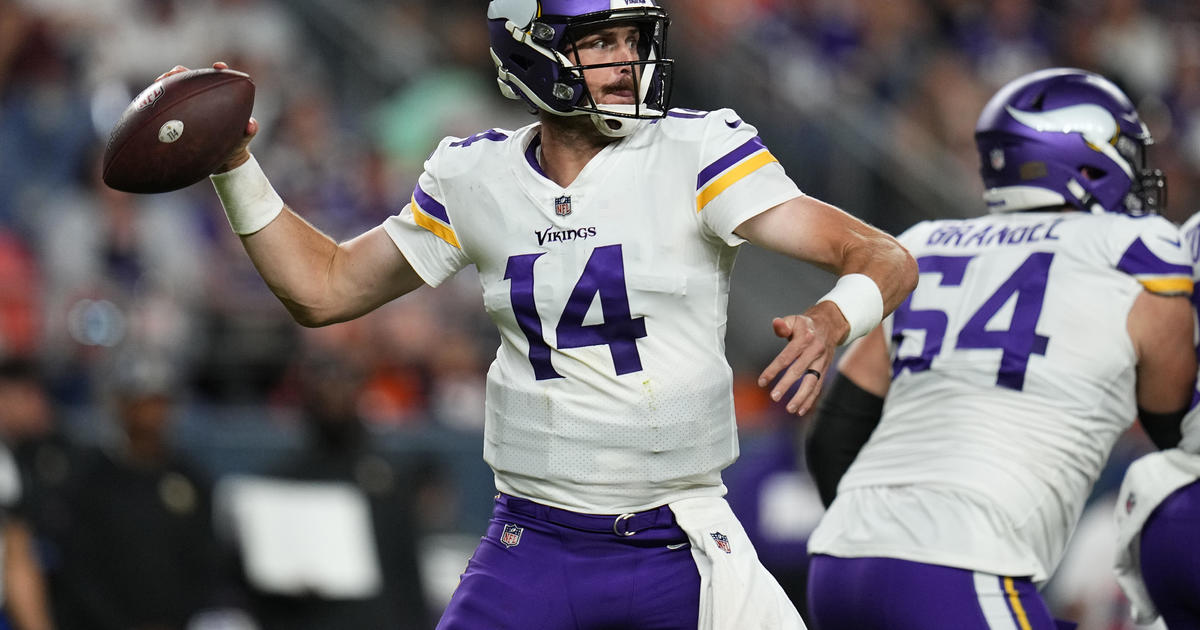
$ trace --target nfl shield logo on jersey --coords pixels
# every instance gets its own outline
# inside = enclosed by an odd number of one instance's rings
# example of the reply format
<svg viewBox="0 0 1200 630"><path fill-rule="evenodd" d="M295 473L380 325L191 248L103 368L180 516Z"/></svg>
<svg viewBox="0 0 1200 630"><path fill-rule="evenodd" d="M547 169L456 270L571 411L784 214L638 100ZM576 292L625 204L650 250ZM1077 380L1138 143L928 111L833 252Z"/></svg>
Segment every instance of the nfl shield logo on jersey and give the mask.
<svg viewBox="0 0 1200 630"><path fill-rule="evenodd" d="M727 536L719 532L711 532L710 535L715 542L718 548L728 554L731 554L731 547Z"/></svg>
<svg viewBox="0 0 1200 630"><path fill-rule="evenodd" d="M555 214L559 216L566 216L572 214L572 201L570 196L561 196L554 199Z"/></svg>
<svg viewBox="0 0 1200 630"><path fill-rule="evenodd" d="M519 544L523 531L523 527L513 524L505 524L503 531L500 537L500 542L504 544L508 549Z"/></svg>

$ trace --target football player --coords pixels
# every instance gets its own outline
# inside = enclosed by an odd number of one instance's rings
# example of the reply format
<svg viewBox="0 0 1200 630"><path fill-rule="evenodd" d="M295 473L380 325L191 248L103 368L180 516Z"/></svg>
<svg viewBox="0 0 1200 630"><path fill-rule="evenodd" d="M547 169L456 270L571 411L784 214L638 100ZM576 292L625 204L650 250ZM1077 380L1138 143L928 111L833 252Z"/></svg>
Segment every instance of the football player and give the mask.
<svg viewBox="0 0 1200 630"><path fill-rule="evenodd" d="M1131 464L1122 483L1115 508L1118 531L1118 551L1115 567L1118 582L1130 601L1132 617L1140 624L1149 624L1159 617L1172 630L1200 630L1200 547L1196 543L1196 527L1200 520L1200 386L1199 382L1179 434L1167 443L1178 442L1178 447L1145 455ZM1200 212L1187 219L1181 230L1183 243L1190 255L1194 270L1193 279L1200 278ZM1192 304L1200 309L1200 295L1193 293Z"/></svg>
<svg viewBox="0 0 1200 630"><path fill-rule="evenodd" d="M1166 188L1162 174L1147 167L1146 150L1152 138L1129 99L1111 82L1091 72L1057 67L1022 76L1000 89L983 109L975 133L989 214L974 219L922 221L898 237L917 259L921 277L915 292L881 325L846 351L810 439L813 472L831 506L810 539L809 611L821 630L1054 629L1056 624L1036 588L1053 573L1093 485L1118 437L1138 418L1156 440L1169 445L1190 398L1197 366L1192 347L1191 266L1174 225L1158 214Z"/></svg>
<svg viewBox="0 0 1200 630"><path fill-rule="evenodd" d="M793 414L811 408L837 345L867 333L916 286L916 263L893 238L838 209L800 193L750 124L728 109L709 112L667 108L673 62L665 50L668 14L652 0L492 0L486 12L501 92L530 106L538 121L517 130L489 129L466 138L445 138L429 157L408 205L385 223L344 244L332 241L285 206L243 144L212 177L231 224L269 286L299 322L312 327L353 318L426 284L436 286L470 264L479 271L484 302L503 339L488 373L484 458L495 472L495 514L441 620L440 629L695 628L803 628L795 607L758 561L750 541L725 502L721 471L738 456L730 368L723 354L730 273L738 246L747 241L810 263L840 276L831 292L801 314L774 319L773 332L787 342L759 380ZM258 130L249 123L246 144Z"/></svg>

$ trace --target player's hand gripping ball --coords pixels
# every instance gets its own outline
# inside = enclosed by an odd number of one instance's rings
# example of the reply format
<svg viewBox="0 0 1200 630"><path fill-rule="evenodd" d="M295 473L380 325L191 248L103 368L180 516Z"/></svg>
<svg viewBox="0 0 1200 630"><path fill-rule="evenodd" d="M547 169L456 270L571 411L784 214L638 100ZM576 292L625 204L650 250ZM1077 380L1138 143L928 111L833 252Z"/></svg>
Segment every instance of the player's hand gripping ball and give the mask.
<svg viewBox="0 0 1200 630"><path fill-rule="evenodd" d="M134 193L160 193L180 189L202 180L214 171L243 138L253 106L255 87L249 76L233 70L208 68L192 70L168 76L145 89L126 109L112 130L103 158L103 182L113 189Z"/></svg>

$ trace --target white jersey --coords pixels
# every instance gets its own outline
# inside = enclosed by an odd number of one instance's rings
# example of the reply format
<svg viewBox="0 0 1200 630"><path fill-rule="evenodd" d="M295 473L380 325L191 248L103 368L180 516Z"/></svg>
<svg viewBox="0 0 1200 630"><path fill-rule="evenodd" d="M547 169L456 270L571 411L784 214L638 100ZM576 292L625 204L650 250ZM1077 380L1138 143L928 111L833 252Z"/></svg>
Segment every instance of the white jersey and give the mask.
<svg viewBox="0 0 1200 630"><path fill-rule="evenodd" d="M494 471L498 490L554 506L590 513L616 513L637 510L693 496L720 496L724 491L719 472L738 456L733 408L731 370L723 354L729 279L739 239L732 231L746 219L801 194L749 125L728 109L709 113L678 109L601 150L566 189L548 179L539 165L539 124L512 131L493 129L466 139L446 138L427 161L410 205L384 223L385 229L424 281L434 287L470 263L478 269L487 311L500 331L501 343L487 376L484 458Z"/></svg>
<svg viewBox="0 0 1200 630"><path fill-rule="evenodd" d="M1191 291L1191 271L1174 226L1161 217L1056 212L1000 214L965 220L922 222L899 238L918 261L921 277L915 293L883 323L891 346L893 378L880 423L839 484L838 497L811 539L810 551L842 556L886 556L1004 575L1047 579L1058 563L1084 503L1117 438L1136 418L1135 374L1136 352L1126 329L1129 310L1142 290L1179 295Z"/></svg>

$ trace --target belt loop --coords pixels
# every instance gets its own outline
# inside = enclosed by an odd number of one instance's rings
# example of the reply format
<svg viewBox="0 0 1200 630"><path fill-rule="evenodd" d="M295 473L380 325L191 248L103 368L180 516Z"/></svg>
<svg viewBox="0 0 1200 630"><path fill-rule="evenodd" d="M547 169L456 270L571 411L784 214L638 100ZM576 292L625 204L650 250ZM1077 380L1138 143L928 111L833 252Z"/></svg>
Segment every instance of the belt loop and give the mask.
<svg viewBox="0 0 1200 630"><path fill-rule="evenodd" d="M636 515L632 513L626 513L618 516L614 519L612 528L614 533L619 536L631 536L637 533L637 531L625 531L624 529L626 525L624 523Z"/></svg>

